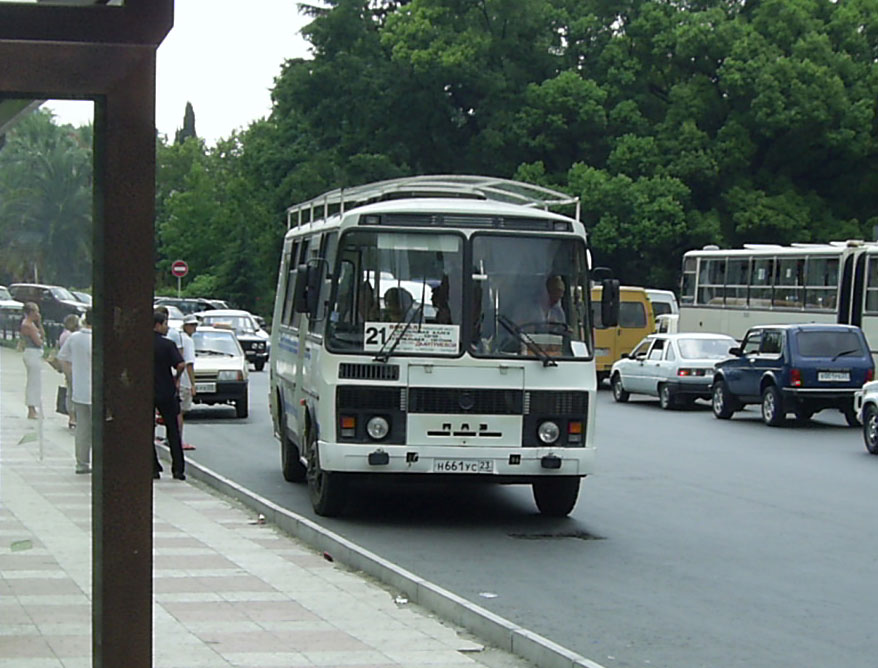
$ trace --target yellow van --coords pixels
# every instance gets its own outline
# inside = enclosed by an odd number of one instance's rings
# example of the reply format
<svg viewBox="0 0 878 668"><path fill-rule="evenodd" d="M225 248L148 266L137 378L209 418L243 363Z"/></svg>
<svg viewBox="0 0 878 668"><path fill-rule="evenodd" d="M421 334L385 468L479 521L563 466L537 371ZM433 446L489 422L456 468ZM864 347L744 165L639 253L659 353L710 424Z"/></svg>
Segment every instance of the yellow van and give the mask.
<svg viewBox="0 0 878 668"><path fill-rule="evenodd" d="M622 286L620 292L619 324L615 327L604 327L601 318L601 305L602 287L592 287L591 296L593 306L595 358L598 383L609 377L610 370L613 363L621 358L622 353L628 353L646 336L655 332L655 319L652 305L645 288Z"/></svg>

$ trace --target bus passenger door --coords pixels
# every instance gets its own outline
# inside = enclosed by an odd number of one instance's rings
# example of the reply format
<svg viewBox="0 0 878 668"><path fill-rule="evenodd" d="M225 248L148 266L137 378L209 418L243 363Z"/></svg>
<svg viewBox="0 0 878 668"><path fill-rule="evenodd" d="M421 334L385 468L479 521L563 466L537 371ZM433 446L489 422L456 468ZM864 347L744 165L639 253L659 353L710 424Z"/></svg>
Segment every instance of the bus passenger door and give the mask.
<svg viewBox="0 0 878 668"><path fill-rule="evenodd" d="M843 257L842 261L838 301L837 322L841 324L848 324L858 326L862 326L862 312L864 307L867 254L857 249L853 252L846 253Z"/></svg>

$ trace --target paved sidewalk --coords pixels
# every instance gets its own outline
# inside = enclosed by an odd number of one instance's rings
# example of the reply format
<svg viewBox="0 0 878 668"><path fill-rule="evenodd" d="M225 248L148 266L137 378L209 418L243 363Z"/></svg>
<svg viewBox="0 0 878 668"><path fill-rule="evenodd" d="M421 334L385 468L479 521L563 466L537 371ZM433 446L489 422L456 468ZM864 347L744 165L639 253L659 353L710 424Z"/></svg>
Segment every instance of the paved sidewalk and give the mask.
<svg viewBox="0 0 878 668"><path fill-rule="evenodd" d="M380 585L327 560L306 545L255 518L254 514L194 481L180 482L165 477L154 486L154 666L172 668L235 666L249 667L349 666L377 668L403 666L526 668L532 664L503 651L486 647L466 633L443 622ZM74 475L73 437L66 427L66 417L50 413L60 375L46 365L43 374L45 420L27 420L23 398L25 372L20 353L0 347L0 663L4 668L91 667L91 599L90 475Z"/></svg>

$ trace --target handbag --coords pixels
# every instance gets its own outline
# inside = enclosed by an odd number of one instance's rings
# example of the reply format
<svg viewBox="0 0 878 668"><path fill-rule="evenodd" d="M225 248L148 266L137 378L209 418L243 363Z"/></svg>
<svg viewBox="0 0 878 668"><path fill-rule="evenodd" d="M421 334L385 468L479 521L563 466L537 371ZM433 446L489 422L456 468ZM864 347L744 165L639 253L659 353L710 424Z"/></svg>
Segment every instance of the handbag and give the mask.
<svg viewBox="0 0 878 668"><path fill-rule="evenodd" d="M67 404L67 388L64 386L59 386L57 390L56 401L56 412L58 413L68 415Z"/></svg>

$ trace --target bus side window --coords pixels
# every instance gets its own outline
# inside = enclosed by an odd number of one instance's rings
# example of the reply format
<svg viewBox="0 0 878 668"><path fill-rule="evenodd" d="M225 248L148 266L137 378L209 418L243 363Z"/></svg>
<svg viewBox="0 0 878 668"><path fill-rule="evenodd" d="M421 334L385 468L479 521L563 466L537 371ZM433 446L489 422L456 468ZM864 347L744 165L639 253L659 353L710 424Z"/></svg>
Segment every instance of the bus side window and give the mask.
<svg viewBox="0 0 878 668"><path fill-rule="evenodd" d="M290 325L292 320L293 306L297 268L297 253L299 249L299 242L294 242L291 247L288 263L285 298L281 321L285 325Z"/></svg>
<svg viewBox="0 0 878 668"><path fill-rule="evenodd" d="M317 320L322 322L325 318L332 285L331 275L336 253L338 234L334 232L323 235L320 245L319 257L326 262L321 262L321 284L318 309L317 314Z"/></svg>
<svg viewBox="0 0 878 668"><path fill-rule="evenodd" d="M301 243L299 256L295 267L291 267L291 271L297 271L299 265L304 264L308 261L309 257L308 253L311 239L305 238ZM302 314L295 311L295 309L291 307L292 312L290 325L295 328L299 327Z"/></svg>

